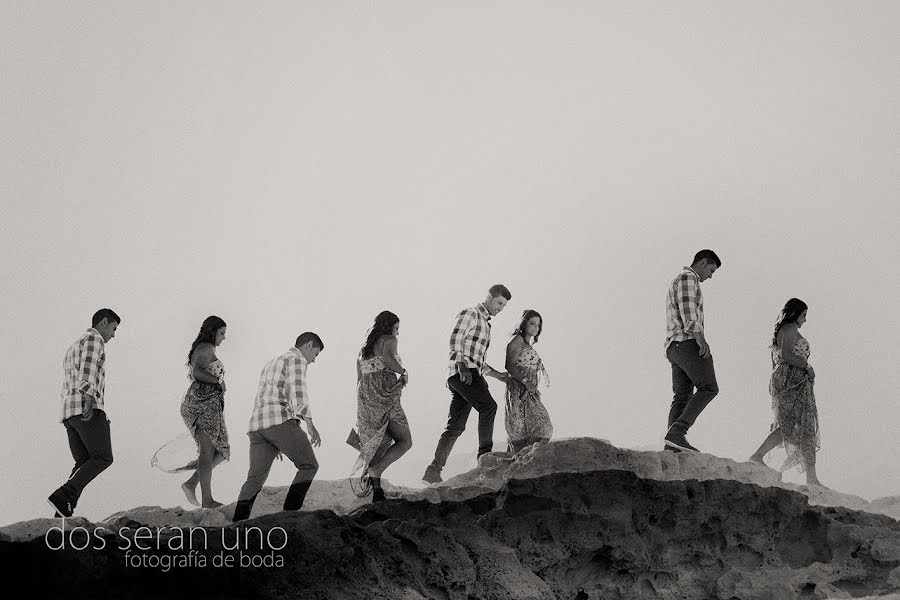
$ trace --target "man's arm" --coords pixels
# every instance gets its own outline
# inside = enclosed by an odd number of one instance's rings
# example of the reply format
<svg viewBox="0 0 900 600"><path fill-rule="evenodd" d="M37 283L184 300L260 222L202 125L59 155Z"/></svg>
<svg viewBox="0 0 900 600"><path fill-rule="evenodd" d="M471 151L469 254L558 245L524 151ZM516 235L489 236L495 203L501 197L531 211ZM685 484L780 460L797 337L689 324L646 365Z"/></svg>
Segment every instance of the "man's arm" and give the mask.
<svg viewBox="0 0 900 600"><path fill-rule="evenodd" d="M463 383L467 384L471 382L471 375L465 361L464 347L466 337L470 330L475 326L476 318L474 309L464 309L458 316L450 339L451 351L450 360L456 363L456 368Z"/></svg>
<svg viewBox="0 0 900 600"><path fill-rule="evenodd" d="M94 409L97 400L100 396L100 377L105 361L105 355L102 343L88 336L82 343L79 352L79 381L76 391L84 397L83 419L87 421L93 417Z"/></svg>
<svg viewBox="0 0 900 600"><path fill-rule="evenodd" d="M293 414L297 419L305 421L310 437L310 441L313 446L319 446L321 442L319 434L313 423L306 384L306 367L299 359L292 357L286 365L285 391Z"/></svg>
<svg viewBox="0 0 900 600"><path fill-rule="evenodd" d="M474 327L476 321L473 309L465 309L458 314L450 339L451 353L450 360L457 363L465 363L464 346L466 336L470 330Z"/></svg>
<svg viewBox="0 0 900 600"><path fill-rule="evenodd" d="M675 282L676 290L676 299L681 319L684 324L684 331L694 336L700 348L700 357L706 357L710 355L709 347L705 339L704 331L700 322L700 316L699 303L701 295L698 281L690 274L683 272Z"/></svg>
<svg viewBox="0 0 900 600"><path fill-rule="evenodd" d="M506 383L510 376L509 372L502 372L495 369L489 365L490 364L485 363L486 371L484 374L485 376L492 377Z"/></svg>

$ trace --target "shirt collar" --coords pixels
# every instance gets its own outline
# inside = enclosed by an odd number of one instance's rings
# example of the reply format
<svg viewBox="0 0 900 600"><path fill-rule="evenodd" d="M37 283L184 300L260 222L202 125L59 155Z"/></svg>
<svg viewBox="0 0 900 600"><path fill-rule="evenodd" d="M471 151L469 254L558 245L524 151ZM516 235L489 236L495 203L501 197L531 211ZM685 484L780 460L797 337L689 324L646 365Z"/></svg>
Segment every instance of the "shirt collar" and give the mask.
<svg viewBox="0 0 900 600"><path fill-rule="evenodd" d="M685 266L684 269L690 271L699 278L699 274L690 266Z"/></svg>
<svg viewBox="0 0 900 600"><path fill-rule="evenodd" d="M88 328L86 333L90 334L94 334L102 340L103 340L103 338L99 331L96 328L92 327Z"/></svg>
<svg viewBox="0 0 900 600"><path fill-rule="evenodd" d="M479 312L490 322L491 316L489 312L485 306L483 302L476 307Z"/></svg>
<svg viewBox="0 0 900 600"><path fill-rule="evenodd" d="M301 363L301 364L306 365L307 361L300 350L294 346L293 346L288 350L291 352L296 355L299 359Z"/></svg>

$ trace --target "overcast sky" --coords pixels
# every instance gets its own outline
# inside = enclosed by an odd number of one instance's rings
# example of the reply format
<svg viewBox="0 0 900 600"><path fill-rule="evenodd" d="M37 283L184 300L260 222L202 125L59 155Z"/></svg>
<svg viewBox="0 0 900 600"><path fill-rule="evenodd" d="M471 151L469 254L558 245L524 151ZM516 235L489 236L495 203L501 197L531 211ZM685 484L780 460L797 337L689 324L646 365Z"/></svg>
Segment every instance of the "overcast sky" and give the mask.
<svg viewBox="0 0 900 600"><path fill-rule="evenodd" d="M700 248L714 248L724 265L704 287L707 331L721 391L690 432L691 443L713 454L745 461L771 425L768 342L784 301L796 295L811 307L803 333L811 343L822 438L818 475L826 485L869 498L899 494L900 322L898 120L900 97L897 2L686 2L394 2L3 3L0 7L0 192L3 343L1 351L3 523L50 515L44 500L73 467L63 427L58 423L62 356L101 305L115 309L124 320L107 350L107 398L115 463L86 489L78 512L93 519L136 505L181 503L180 478L148 468L157 447L185 430L178 410L186 385L184 358L204 317L216 313L228 323L227 339L218 352L227 369L226 413L233 458L214 471L214 494L223 503L235 500L248 466L246 430L260 369L306 329L320 333L326 348L309 371L311 402L324 443L316 450L323 480L346 476L356 455L343 443L356 415L354 359L375 314L387 308L401 316L400 352L412 378L402 398L413 433L414 449L385 473L392 482L417 484L444 426L450 399L444 384L449 333L455 313L482 300L491 283L506 283L513 298L494 322L489 362L502 369L504 346L523 309L538 309L546 321L538 346L553 380L544 396L558 436L591 435L628 447L660 447L671 397L670 367L663 355L666 285ZM476 419L474 412L444 476L474 464ZM285 486L293 476L288 463L276 463L267 483ZM495 449L505 447L502 407L496 419ZM491 379L493 397L503 404L503 387Z"/></svg>

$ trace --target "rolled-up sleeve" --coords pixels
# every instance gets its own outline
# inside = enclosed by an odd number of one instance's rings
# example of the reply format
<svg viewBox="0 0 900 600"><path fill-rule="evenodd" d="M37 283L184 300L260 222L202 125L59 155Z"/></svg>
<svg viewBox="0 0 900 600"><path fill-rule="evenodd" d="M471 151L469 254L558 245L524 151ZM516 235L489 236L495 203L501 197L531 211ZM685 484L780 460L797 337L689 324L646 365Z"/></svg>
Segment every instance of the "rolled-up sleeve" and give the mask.
<svg viewBox="0 0 900 600"><path fill-rule="evenodd" d="M474 327L475 319L474 311L468 309L462 311L457 317L455 325L451 334L450 343L451 350L450 357L450 362L465 362L465 342L468 332Z"/></svg>
<svg viewBox="0 0 900 600"><path fill-rule="evenodd" d="M683 324L683 331L686 333L703 333L702 321L700 315L700 290L699 285L694 276L688 273L683 273L678 279L676 283L676 290L679 313Z"/></svg>
<svg viewBox="0 0 900 600"><path fill-rule="evenodd" d="M285 392L290 404L290 409L295 418L301 419L305 421L312 421L312 416L311 409L309 404L308 393L306 385L306 363L296 357L292 357L286 364Z"/></svg>
<svg viewBox="0 0 900 600"><path fill-rule="evenodd" d="M75 390L81 394L90 396L96 399L101 397L101 376L105 359L105 353L102 345L95 340L88 337L82 343L79 354L79 380Z"/></svg>

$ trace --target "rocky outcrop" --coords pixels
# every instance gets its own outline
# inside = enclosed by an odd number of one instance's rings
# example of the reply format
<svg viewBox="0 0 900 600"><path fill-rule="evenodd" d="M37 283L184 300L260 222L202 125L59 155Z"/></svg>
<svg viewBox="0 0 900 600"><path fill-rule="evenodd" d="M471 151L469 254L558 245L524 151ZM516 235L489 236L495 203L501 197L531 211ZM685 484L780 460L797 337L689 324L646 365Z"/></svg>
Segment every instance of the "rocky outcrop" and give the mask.
<svg viewBox="0 0 900 600"><path fill-rule="evenodd" d="M343 497L335 485L332 498L327 485L310 495L310 503L338 498L337 509L266 514L236 526L175 528L165 518L203 525L205 511L145 508L114 515L98 530L84 520L66 520L70 530L76 522L92 534L90 548L50 549L44 536L30 535L60 521L47 519L3 528L0 544L0 563L40 597L76 593L80 597L188 597L352 599L374 598L471 600L518 599L611 600L637 598L751 600L882 597L900 592L900 523L891 517L823 504L847 499L837 494L808 495L782 488L776 472L712 457L624 451L595 440L578 439L543 446L510 460L502 455L483 457L480 468L423 491L393 490L394 500L352 508L357 499ZM150 550L135 550L139 526L160 519L142 544ZM260 513L280 507L279 490L269 490ZM202 534L205 542L191 554L183 539ZM232 566L215 566L214 561L233 559ZM585 467L590 463L607 467L595 471ZM873 507L891 510L894 502ZM726 472L732 478L709 477ZM50 542L63 540L53 532Z"/></svg>
<svg viewBox="0 0 900 600"><path fill-rule="evenodd" d="M422 496L437 501L444 499L456 499L486 490L498 490L510 479L527 479L558 472L587 472L606 469L631 471L642 478L666 481L693 479L702 480L725 479L767 487L779 487L799 492L807 496L811 505L840 506L900 518L900 497L894 496L870 502L860 497L823 488L803 486L782 482L780 473L773 469L746 462L739 462L705 453L678 453L622 449L596 438L579 437L533 446L512 458L500 452L482 456L477 468L421 491Z"/></svg>
<svg viewBox="0 0 900 600"><path fill-rule="evenodd" d="M0 543L3 563L26 582L39 583L54 594L76 586L88 597L158 596L162 589L234 597L290 598L605 599L630 598L716 598L727 600L850 597L900 592L900 523L888 517L838 508L810 506L803 494L724 480L661 481L639 478L632 472L610 470L597 472L557 473L533 479L512 479L498 491L460 501L390 500L341 516L328 511L269 514L238 527L214 528L201 552L210 562L222 554L239 555L228 547L249 526L284 531L270 547L285 546L277 552L249 545L259 560L278 554L282 565L219 568L188 565L162 572L161 556L184 557L184 549L170 550L168 544L182 530L165 529L147 542L156 548L143 554L156 559L157 566L127 566L123 539L134 538L136 523L121 537L114 531L101 532L102 549L50 551L42 538L19 544Z"/></svg>

